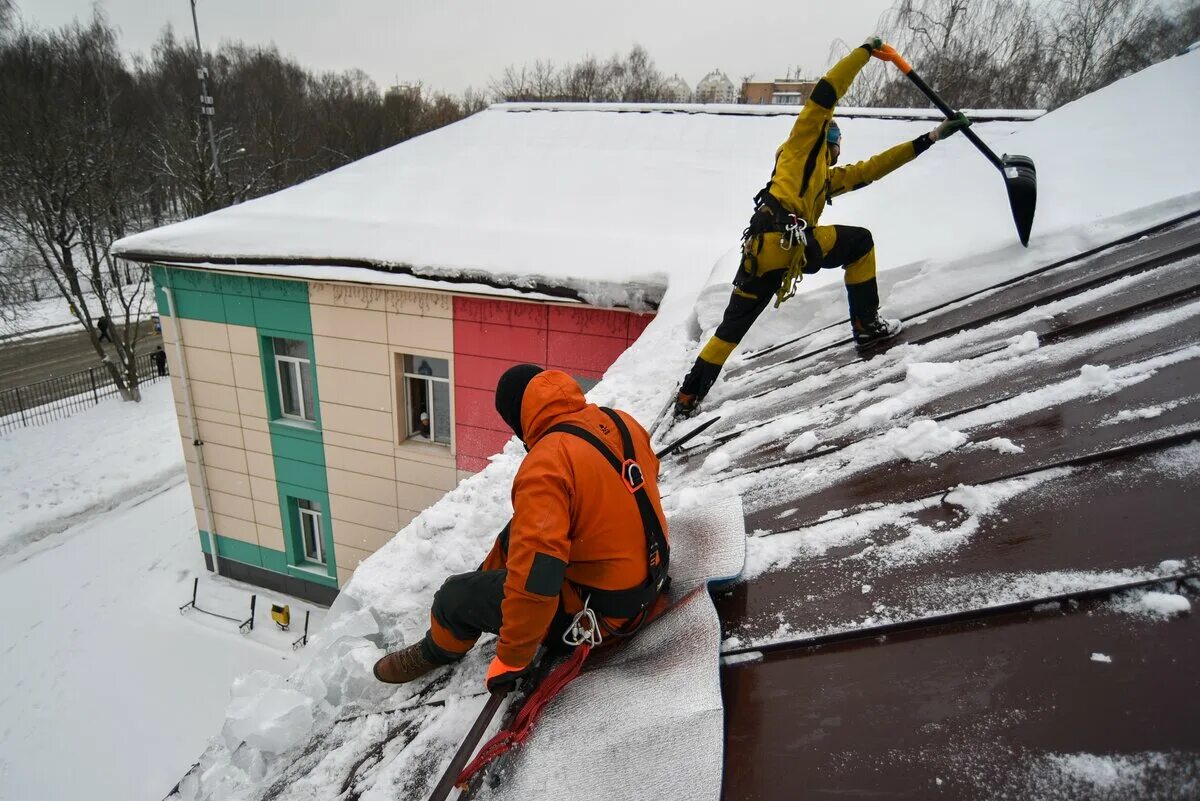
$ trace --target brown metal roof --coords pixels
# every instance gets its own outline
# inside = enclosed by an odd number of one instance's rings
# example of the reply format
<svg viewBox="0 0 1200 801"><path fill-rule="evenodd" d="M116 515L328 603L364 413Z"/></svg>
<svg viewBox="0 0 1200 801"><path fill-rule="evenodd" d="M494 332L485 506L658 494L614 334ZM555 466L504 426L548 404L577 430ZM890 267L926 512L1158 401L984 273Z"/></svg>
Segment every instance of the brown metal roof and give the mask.
<svg viewBox="0 0 1200 801"><path fill-rule="evenodd" d="M1189 348L1200 344L1200 225L1193 219L917 316L908 321L904 343L946 343L947 360L971 358L1007 347L1011 337L1032 330L1055 357L1026 359L999 380L949 390L911 411L911 416L945 421L1077 376L1085 365L1127 366L1165 355L1177 360L1118 392L1075 397L1021 414L1000 415L967 431L973 441L1004 437L1024 448L1020 455L977 448L953 450L931 460L876 463L835 484L747 493L747 531L802 540L811 526L889 504L904 505L904 517L735 585L717 598L725 632L750 659L722 669L727 713L725 799L858 798L1200 798L1200 678L1191 667L1200 655L1200 630L1193 615L1153 623L1115 610L1109 588L1167 573L1192 575L1199 566L1200 370ZM800 409L827 410L822 427L834 429L860 410L855 394L904 378L905 364L886 350L863 364L849 345L817 335L754 353L726 376L725 400L738 400L752 419L723 420L667 468L703 484L702 462L714 450ZM909 417L835 436L805 455L787 454L788 438L740 454L726 472L776 485L808 470L844 469L855 447ZM905 563L887 562L874 556L921 525L936 533L965 525L970 512L945 495L960 484L988 487L1023 475L1038 481L972 523L971 535L945 553ZM1038 584L1023 578L1057 573L1067 577L1054 586L1088 591L1075 600L1038 608ZM1156 587L1196 598L1200 584L1168 583ZM1157 326L1154 315L1176 313L1180 322ZM965 329L978 335L949 339Z"/></svg>

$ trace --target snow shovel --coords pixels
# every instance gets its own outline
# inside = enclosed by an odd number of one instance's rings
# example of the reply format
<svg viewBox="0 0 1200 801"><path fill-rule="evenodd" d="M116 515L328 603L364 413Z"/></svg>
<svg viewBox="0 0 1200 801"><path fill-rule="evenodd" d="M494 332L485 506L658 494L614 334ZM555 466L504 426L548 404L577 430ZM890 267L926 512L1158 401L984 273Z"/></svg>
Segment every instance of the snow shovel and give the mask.
<svg viewBox="0 0 1200 801"><path fill-rule="evenodd" d="M1003 176L1019 238L1023 246L1027 246L1033 221L1036 204L1036 170L1033 160L1026 156L1005 154L1001 159L969 128L964 128L963 133L1000 172ZM895 48L885 44L872 55L895 64L921 92L950 119L957 114L932 88L927 85Z"/></svg>

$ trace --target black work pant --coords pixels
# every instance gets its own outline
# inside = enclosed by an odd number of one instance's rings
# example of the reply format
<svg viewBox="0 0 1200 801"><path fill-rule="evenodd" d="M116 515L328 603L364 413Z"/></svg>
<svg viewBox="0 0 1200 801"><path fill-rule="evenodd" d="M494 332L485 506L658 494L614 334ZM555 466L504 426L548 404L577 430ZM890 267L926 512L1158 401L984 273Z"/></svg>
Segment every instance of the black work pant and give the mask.
<svg viewBox="0 0 1200 801"><path fill-rule="evenodd" d="M462 658L482 633L499 634L502 624L502 606L507 569L474 571L449 577L435 595L431 611L431 628L422 641L422 652L427 659L436 664L448 664ZM549 648L561 641L561 635L569 626L571 618L563 611L560 603L559 609L550 626L545 643Z"/></svg>
<svg viewBox="0 0 1200 801"><path fill-rule="evenodd" d="M703 349L680 389L681 393L703 398L717 378L723 365L757 319L772 301L787 273L786 268L772 270L744 279L732 292L721 323ZM851 318L869 320L877 314L879 303L877 284L874 273L873 240L869 230L861 227L838 225L830 227L837 233L827 251L823 250L816 236L809 236L803 273L812 275L822 269L855 267L868 262L869 278L851 284L850 280L862 277L848 273L846 286Z"/></svg>

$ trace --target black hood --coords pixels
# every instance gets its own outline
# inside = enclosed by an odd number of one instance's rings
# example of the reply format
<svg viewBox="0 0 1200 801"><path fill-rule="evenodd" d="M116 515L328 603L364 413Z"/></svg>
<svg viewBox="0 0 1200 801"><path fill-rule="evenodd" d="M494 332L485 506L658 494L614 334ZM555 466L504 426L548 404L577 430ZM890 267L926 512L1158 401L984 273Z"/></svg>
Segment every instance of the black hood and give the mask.
<svg viewBox="0 0 1200 801"><path fill-rule="evenodd" d="M524 393L529 382L537 375L544 371L542 367L528 363L512 366L498 380L495 396L495 407L500 416L519 438L523 440L523 434L521 422L521 410Z"/></svg>

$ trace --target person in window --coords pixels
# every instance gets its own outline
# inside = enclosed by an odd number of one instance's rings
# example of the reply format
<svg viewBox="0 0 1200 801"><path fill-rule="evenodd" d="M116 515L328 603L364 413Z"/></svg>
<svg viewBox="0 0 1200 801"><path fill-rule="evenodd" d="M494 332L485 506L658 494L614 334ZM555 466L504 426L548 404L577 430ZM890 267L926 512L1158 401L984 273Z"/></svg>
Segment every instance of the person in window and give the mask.
<svg viewBox="0 0 1200 801"><path fill-rule="evenodd" d="M431 439L429 416L427 412L422 411L419 416L417 435L427 439Z"/></svg>
<svg viewBox="0 0 1200 801"><path fill-rule="evenodd" d="M871 232L866 228L842 225L817 225L823 209L836 196L865 187L916 158L935 143L972 124L962 113L911 141L899 144L864 161L837 167L842 142L840 130L833 118L834 107L863 67L882 46L881 38L872 37L838 62L817 84L799 113L786 141L777 149L771 179L755 198L756 209L743 235L742 257L723 319L681 384L674 407L676 417L689 417L714 384L726 360L774 298L776 307L795 294L795 286L802 276L831 268L843 268L854 342L861 352L899 335L902 322L883 318L879 313L880 301L876 280L875 251Z"/></svg>
<svg viewBox="0 0 1200 801"><path fill-rule="evenodd" d="M665 606L669 549L657 485L658 463L647 433L629 414L588 405L578 384L568 374L524 364L508 369L499 380L494 401L499 415L529 449L512 485L513 518L498 536L479 570L449 577L434 596L428 632L421 640L382 658L373 667L378 681L404 684L463 657L483 632L498 633L497 652L486 677L489 691L507 688L532 667L540 645L557 640L587 599L607 637L629 636ZM621 463L629 454L641 473Z"/></svg>

